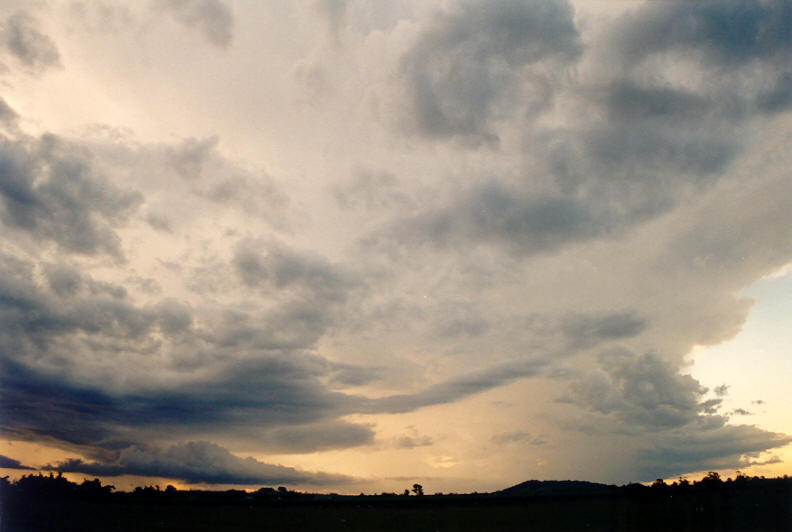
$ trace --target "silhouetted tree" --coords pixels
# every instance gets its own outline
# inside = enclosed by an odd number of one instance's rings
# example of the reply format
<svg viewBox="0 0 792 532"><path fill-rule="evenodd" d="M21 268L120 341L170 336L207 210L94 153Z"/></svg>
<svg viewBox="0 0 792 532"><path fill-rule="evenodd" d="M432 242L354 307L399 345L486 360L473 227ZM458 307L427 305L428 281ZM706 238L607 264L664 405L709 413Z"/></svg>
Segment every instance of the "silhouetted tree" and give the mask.
<svg viewBox="0 0 792 532"><path fill-rule="evenodd" d="M79 493L91 497L100 497L108 495L112 492L115 487L111 485L102 486L101 482L97 477L92 480L85 479L77 488Z"/></svg>
<svg viewBox="0 0 792 532"><path fill-rule="evenodd" d="M415 494L417 496L422 496L424 495L423 488L421 485L416 483L415 485L414 483L412 490Z"/></svg>
<svg viewBox="0 0 792 532"><path fill-rule="evenodd" d="M711 471L699 481L699 484L709 487L713 487L721 485L723 481L722 480L718 472Z"/></svg>

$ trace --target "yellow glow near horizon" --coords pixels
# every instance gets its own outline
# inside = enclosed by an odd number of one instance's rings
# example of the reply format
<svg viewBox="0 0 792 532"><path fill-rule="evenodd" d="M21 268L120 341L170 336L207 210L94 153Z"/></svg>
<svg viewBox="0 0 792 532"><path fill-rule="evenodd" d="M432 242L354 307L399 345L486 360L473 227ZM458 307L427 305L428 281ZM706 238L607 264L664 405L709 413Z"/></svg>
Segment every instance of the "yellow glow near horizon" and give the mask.
<svg viewBox="0 0 792 532"><path fill-rule="evenodd" d="M792 359L789 352L792 341L792 327L789 320L792 315L792 265L787 264L743 291L743 295L757 300L739 334L730 340L714 346L695 346L691 353L694 364L689 370L691 375L710 389L725 384L729 387L723 399L722 413L731 414L730 423L756 425L774 432L792 434L792 401L787 393L792 367ZM780 476L792 472L792 444L752 461L761 462L774 456L781 461L741 468L748 475ZM739 409L745 410L751 414L743 414Z"/></svg>

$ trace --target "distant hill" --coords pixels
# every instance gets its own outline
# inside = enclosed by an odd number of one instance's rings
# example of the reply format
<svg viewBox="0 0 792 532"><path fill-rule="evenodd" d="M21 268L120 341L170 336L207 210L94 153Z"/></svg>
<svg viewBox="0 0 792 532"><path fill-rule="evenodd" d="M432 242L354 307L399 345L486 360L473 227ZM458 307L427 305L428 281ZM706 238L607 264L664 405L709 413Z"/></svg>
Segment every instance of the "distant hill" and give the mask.
<svg viewBox="0 0 792 532"><path fill-rule="evenodd" d="M584 481L577 481L567 480L557 481L553 480L547 481L529 480L497 492L497 494L508 495L519 495L523 496L538 495L580 495L612 492L616 486Z"/></svg>

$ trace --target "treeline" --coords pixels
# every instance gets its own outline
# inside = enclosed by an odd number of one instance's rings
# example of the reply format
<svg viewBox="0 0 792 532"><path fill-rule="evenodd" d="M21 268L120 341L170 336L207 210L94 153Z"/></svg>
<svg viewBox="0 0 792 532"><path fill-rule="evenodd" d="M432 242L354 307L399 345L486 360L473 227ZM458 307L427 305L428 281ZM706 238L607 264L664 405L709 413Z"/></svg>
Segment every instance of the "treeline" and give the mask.
<svg viewBox="0 0 792 532"><path fill-rule="evenodd" d="M497 492L460 494L456 493L425 495L422 485L414 484L412 490L405 489L403 493L384 492L377 494L343 495L335 494L320 494L295 491L282 486L276 488L265 487L252 491L234 489L224 490L180 490L171 485L162 488L158 485L139 486L130 492L116 491L114 485L104 484L97 478L76 483L69 480L61 473L45 475L40 473L24 475L15 481L9 481L7 477L0 477L0 496L3 500L23 498L70 499L100 499L117 498L170 500L174 499L197 498L239 500L280 500L284 501L303 500L337 500L353 498L398 499L420 497L424 500L467 497L499 499L532 496L574 496L597 495L658 497L711 492L737 492L755 489L764 493L792 492L792 476L769 478L762 476L748 476L738 471L736 477L724 479L716 472L711 472L695 482L683 477L671 483L658 479L650 485L634 483L619 486L577 481L545 481L531 480Z"/></svg>
<svg viewBox="0 0 792 532"><path fill-rule="evenodd" d="M493 493L445 494L424 495L420 484L402 493L346 495L305 493L282 488L264 487L254 491L179 490L173 486L143 486L128 492L118 491L97 479L72 482L60 474L28 474L15 481L0 477L0 503L2 510L0 529L4 532L140 530L166 529L199 531L208 530L331 530L516 530L678 530L683 531L792 530L792 478L785 476L776 478L752 477L742 474L724 480L714 471L695 482L682 478L669 484L659 479L650 485L632 484L617 486L577 481L530 481Z"/></svg>

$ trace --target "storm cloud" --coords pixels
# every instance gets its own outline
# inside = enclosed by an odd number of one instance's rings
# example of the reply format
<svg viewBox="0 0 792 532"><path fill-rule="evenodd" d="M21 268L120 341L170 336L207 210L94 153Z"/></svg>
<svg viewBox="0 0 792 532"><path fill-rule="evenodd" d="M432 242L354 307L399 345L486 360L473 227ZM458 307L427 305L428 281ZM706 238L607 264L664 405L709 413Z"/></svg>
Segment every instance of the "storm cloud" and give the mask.
<svg viewBox="0 0 792 532"><path fill-rule="evenodd" d="M94 462L85 462L80 459L69 459L43 468L65 472L84 473L103 476L117 476L123 474L171 478L182 480L190 484L240 484L247 485L306 484L316 486L343 483L351 479L345 476L306 472L288 467L261 462L251 457L243 458L237 457L218 445L203 441L197 441L175 445L162 449L152 448L130 447L121 451L117 464L105 464Z"/></svg>
<svg viewBox="0 0 792 532"><path fill-rule="evenodd" d="M769 467L791 439L755 412L756 426L737 424L751 398L766 398L762 411L778 412L777 400L754 388L741 397L749 371L711 377L694 374L702 351L738 336L756 303L744 291L792 262L792 190L789 186L790 7L780 2L645 2L611 5L596 14L588 3L568 1L402 2L379 6L355 0L267 6L253 2L159 0L118 9L43 3L0 17L0 57L4 90L0 111L0 428L5 440L58 451L38 462L64 472L165 477L196 484L278 484L392 490L389 478L433 478L443 491L497 489L529 479L558 477L623 482L716 469ZM757 349L748 365L776 368L771 355Z"/></svg>
<svg viewBox="0 0 792 532"><path fill-rule="evenodd" d="M68 250L88 254L103 252L121 256L120 240L114 229L115 224L124 220L142 201L140 194L134 191L117 188L92 169L89 157L73 144L48 134L38 138L25 138L15 141L8 138L0 138L0 164L4 177L0 185L0 196L2 200L2 216L7 226L24 231L35 238L51 240Z"/></svg>
<svg viewBox="0 0 792 532"><path fill-rule="evenodd" d="M444 138L458 138L466 142L497 144L496 122L515 112L537 113L550 104L552 93L547 73L536 65L546 60L562 65L580 56L581 48L577 31L572 21L572 7L565 1L539 2L507 2L483 5L469 3L447 14L440 15L406 56L403 65L419 131L429 137ZM522 84L528 84L529 90L523 90Z"/></svg>

